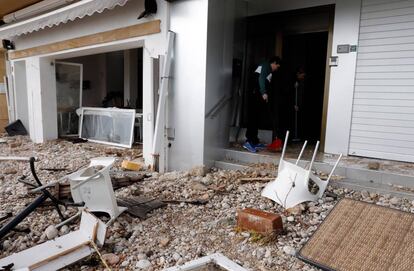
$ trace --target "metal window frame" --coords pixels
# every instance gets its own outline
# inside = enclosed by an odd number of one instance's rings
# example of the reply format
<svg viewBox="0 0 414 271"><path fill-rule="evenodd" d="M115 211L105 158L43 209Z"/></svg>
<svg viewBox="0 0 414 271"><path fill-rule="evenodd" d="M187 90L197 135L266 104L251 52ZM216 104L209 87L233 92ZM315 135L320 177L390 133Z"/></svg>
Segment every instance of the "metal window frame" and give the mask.
<svg viewBox="0 0 414 271"><path fill-rule="evenodd" d="M134 127L136 117L136 113L135 109L129 109L109 108L87 107L82 107L80 119L80 126L79 137L83 139L85 139L91 142L98 143L115 146L118 147L131 148L133 143ZM122 144L105 141L91 139L84 137L82 137L82 131L84 116L84 112L87 111L93 111L109 113L112 112L127 113L131 113L133 116L131 124L131 132L129 140L129 144Z"/></svg>

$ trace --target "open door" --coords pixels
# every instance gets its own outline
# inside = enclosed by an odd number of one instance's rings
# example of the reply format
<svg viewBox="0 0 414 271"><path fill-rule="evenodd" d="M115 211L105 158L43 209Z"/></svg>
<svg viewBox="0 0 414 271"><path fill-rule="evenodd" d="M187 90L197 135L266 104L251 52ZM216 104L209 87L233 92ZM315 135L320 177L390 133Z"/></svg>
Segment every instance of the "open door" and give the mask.
<svg viewBox="0 0 414 271"><path fill-rule="evenodd" d="M76 113L76 109L81 108L82 106L82 92L83 70L83 64L64 62L56 62L56 82L57 104L58 136L79 135L79 117Z"/></svg>

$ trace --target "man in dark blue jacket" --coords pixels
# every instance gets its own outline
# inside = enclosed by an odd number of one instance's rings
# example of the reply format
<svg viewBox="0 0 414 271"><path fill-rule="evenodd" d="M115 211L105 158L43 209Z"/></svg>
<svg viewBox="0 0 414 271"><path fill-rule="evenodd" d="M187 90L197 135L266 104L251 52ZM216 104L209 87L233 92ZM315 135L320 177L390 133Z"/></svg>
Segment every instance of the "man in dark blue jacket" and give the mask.
<svg viewBox="0 0 414 271"><path fill-rule="evenodd" d="M260 109L268 103L270 87L271 82L273 73L279 69L281 61L279 57L275 56L268 61L263 63L258 66L254 73L253 81L253 85L251 90L249 90L248 113L248 122L246 134L246 141L243 147L251 152L256 152L260 148L264 148L265 146L259 142L258 135L259 122L260 114Z"/></svg>

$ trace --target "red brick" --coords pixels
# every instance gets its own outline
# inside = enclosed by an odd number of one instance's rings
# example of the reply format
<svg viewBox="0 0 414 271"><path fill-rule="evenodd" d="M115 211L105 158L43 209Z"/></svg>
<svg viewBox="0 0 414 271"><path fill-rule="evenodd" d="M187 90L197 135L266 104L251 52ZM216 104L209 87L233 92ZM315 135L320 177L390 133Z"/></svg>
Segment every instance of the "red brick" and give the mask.
<svg viewBox="0 0 414 271"><path fill-rule="evenodd" d="M243 210L238 210L238 227L243 230L249 230L264 234L268 234L274 232L278 233L283 231L283 224L281 216L277 214L266 212L259 210L248 208Z"/></svg>

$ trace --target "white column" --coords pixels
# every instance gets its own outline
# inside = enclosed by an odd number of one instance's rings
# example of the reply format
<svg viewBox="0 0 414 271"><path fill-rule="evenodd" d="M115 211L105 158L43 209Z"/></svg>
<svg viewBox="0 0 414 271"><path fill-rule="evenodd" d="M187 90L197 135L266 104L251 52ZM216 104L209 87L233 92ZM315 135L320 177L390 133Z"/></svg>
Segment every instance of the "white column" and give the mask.
<svg viewBox="0 0 414 271"><path fill-rule="evenodd" d="M143 156L147 165L150 165L152 162L152 150L154 130L154 108L153 85L153 64L152 59L147 50L144 49L143 52Z"/></svg>
<svg viewBox="0 0 414 271"><path fill-rule="evenodd" d="M42 143L48 140L56 139L58 135L57 128L57 115L56 92L55 65L51 59L35 57L27 58L26 65L26 72L27 86L29 121L29 131L31 139L36 143Z"/></svg>
<svg viewBox="0 0 414 271"><path fill-rule="evenodd" d="M131 92L130 79L131 75L130 66L130 50L124 50L123 59L124 57L124 105L125 107L128 103L129 101L131 104Z"/></svg>
<svg viewBox="0 0 414 271"><path fill-rule="evenodd" d="M360 15L361 11L361 0L338 0L335 7L335 14L333 40L333 56L338 56L339 62L338 67L331 67L331 72L328 109L327 118L327 125L325 145L325 151L328 153L339 153L348 154L350 132L354 89L355 74L357 54L353 52L346 54L336 54L337 46L343 44L358 45Z"/></svg>

